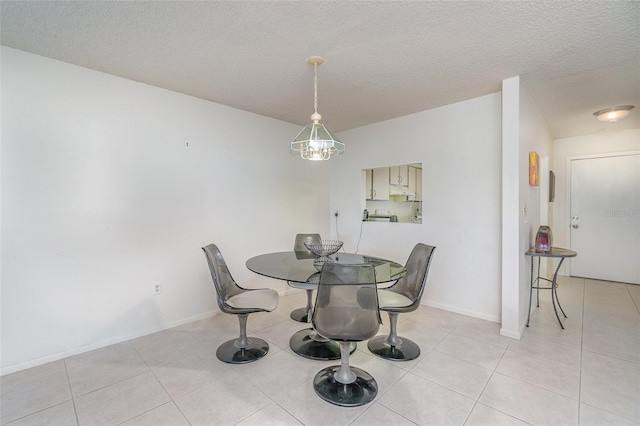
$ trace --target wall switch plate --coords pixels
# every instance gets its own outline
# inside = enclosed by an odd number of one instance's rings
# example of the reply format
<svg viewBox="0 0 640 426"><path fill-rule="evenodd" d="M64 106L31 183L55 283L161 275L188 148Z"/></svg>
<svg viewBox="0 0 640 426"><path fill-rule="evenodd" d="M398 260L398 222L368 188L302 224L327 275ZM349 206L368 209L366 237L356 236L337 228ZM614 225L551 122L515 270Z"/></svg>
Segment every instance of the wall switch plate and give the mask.
<svg viewBox="0 0 640 426"><path fill-rule="evenodd" d="M152 294L155 295L160 295L162 292L162 283L159 281L152 283Z"/></svg>

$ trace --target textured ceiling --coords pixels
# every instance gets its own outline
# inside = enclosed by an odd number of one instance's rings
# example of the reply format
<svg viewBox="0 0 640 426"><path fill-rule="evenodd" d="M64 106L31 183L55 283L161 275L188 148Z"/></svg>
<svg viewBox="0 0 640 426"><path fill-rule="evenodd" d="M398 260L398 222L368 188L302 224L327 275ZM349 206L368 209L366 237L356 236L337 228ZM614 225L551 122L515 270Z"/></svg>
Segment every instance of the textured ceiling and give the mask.
<svg viewBox="0 0 640 426"><path fill-rule="evenodd" d="M7 46L305 126L313 109L313 71L306 58L313 55L324 56L325 62L319 69L319 110L326 125L336 132L500 91L502 79L520 75L556 138L640 127L640 1L570 1L295 1L42 1L1 1L0 43ZM598 122L591 114L598 109L625 104L637 105L628 118L613 124Z"/></svg>

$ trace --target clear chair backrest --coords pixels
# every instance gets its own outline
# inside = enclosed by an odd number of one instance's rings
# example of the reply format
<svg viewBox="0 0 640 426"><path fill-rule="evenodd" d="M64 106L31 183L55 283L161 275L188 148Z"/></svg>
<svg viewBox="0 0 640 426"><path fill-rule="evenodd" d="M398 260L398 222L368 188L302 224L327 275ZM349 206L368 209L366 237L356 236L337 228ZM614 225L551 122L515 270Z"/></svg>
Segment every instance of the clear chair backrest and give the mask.
<svg viewBox="0 0 640 426"><path fill-rule="evenodd" d="M297 234L295 239L294 246L294 250L297 259L312 259L316 257L312 252L308 250L304 243L306 241L315 241L320 242L321 238L320 234Z"/></svg>
<svg viewBox="0 0 640 426"><path fill-rule="evenodd" d="M239 287L232 277L224 259L218 247L214 244L209 244L203 248L208 263L212 278L218 297L218 304L221 308L226 309L224 302L233 296L242 293L243 289Z"/></svg>
<svg viewBox="0 0 640 426"><path fill-rule="evenodd" d="M312 318L313 325L319 334L330 339L340 341L363 341L375 336L381 323L375 279L375 268L371 265L348 265L333 263L326 263L321 271L316 302Z"/></svg>
<svg viewBox="0 0 640 426"><path fill-rule="evenodd" d="M405 266L407 273L393 285L392 290L405 296L413 301L412 307L418 305L425 289L427 276L429 269L431 260L435 247L418 242L412 251Z"/></svg>

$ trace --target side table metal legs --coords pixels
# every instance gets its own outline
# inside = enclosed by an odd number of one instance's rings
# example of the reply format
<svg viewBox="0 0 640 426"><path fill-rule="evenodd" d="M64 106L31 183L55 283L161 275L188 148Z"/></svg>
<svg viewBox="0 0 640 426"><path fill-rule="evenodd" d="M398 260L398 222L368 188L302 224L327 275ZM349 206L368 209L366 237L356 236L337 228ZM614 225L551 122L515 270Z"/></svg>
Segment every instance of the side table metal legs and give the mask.
<svg viewBox="0 0 640 426"><path fill-rule="evenodd" d="M561 258L559 263L554 274L552 284L552 302L556 316L560 325L563 330L564 327L561 321L556 308L556 301L558 306L562 312L564 317L567 318L567 317L560 304L557 293L557 278L558 272L565 258Z"/></svg>
<svg viewBox="0 0 640 426"><path fill-rule="evenodd" d="M526 327L529 327L530 316L532 299L532 295L534 287L533 268L533 263L534 261L532 256L531 261L531 265L530 286L530 295L528 309L528 314ZM538 296L538 301L537 305L539 308L539 298ZM539 292L536 294L539 296Z"/></svg>
<svg viewBox="0 0 640 426"><path fill-rule="evenodd" d="M539 307L539 289L547 290L551 290L551 299L555 314L562 329L564 328L557 310L556 306L556 302L564 317L567 318L565 313L561 306L557 293L557 276L565 257L560 257L560 261L554 273L553 279L549 280L540 276L540 257L538 257L538 263L537 276L534 280L534 260L532 256L531 261L531 280L529 304L527 322L526 326L529 327L529 326L533 289L536 289L537 295L537 307ZM540 279L551 283L551 287L544 287L540 286Z"/></svg>

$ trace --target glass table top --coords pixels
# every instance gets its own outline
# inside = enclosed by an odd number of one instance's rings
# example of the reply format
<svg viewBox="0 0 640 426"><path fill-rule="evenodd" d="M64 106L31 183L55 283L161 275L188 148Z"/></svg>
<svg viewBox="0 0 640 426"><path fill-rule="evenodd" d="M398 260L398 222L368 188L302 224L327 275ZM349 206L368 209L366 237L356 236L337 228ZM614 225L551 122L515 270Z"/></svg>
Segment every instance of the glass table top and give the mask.
<svg viewBox="0 0 640 426"><path fill-rule="evenodd" d="M566 257L577 257L577 252L568 249L556 247L552 247L550 251L546 252L537 252L533 246L524 254L528 256L549 257L563 258Z"/></svg>
<svg viewBox="0 0 640 426"><path fill-rule="evenodd" d="M320 272L314 267L314 261L316 257L305 252L288 251L259 255L246 261L247 268L256 273L272 278L303 283L307 282L312 283L318 283ZM364 255L349 253L337 253L330 256L331 261L347 264L357 264L368 263L374 266L376 273L376 283L383 283L397 280L406 274L406 270L404 266L393 261L385 259Z"/></svg>

